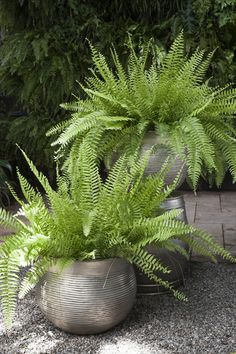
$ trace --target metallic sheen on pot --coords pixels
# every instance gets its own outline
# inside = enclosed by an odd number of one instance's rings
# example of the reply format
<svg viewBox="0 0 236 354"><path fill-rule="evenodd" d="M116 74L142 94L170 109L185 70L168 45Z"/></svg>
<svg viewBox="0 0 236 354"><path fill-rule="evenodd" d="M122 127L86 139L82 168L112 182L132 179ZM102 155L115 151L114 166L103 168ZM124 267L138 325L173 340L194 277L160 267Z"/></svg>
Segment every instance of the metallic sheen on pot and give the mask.
<svg viewBox="0 0 236 354"><path fill-rule="evenodd" d="M184 282L184 274L186 271L188 263L187 259L184 256L177 252L171 252L163 248L158 248L153 245L149 245L147 248L148 251L155 256L166 266L172 271L168 274L159 273L155 273L163 279L167 280L175 286L176 286ZM137 288L138 294L154 295L162 292L167 290L153 282L149 280L147 276L137 269L135 269L136 273L137 281ZM166 199L162 204L163 209L167 210L176 209L181 209L182 213L176 218L187 223L187 219L185 207L184 199L182 195L177 195ZM177 244L182 247L187 251L188 249L187 245L180 240L174 238L172 242Z"/></svg>
<svg viewBox="0 0 236 354"><path fill-rule="evenodd" d="M38 284L36 293L39 306L46 317L56 326L68 332L79 334L93 334L105 331L113 327L126 318L134 303L136 295L136 280L133 267L126 259L113 258L112 259L85 261L78 261L65 268L61 274L56 266L51 267Z"/></svg>
<svg viewBox="0 0 236 354"><path fill-rule="evenodd" d="M145 170L144 175L146 177L150 175L158 173L161 169L164 163L168 160L170 167L166 176L165 181L166 185L171 184L175 179L181 170L181 174L178 183L176 187L177 188L182 185L186 178L187 174L187 166L185 162L176 154L173 151L162 138L156 135L155 131L149 131L145 134L140 150L140 155L145 154L146 151L151 150L154 146L155 148L149 159L147 166ZM107 173L119 158L121 152L117 151L112 153L111 159L105 158L104 162Z"/></svg>
<svg viewBox="0 0 236 354"><path fill-rule="evenodd" d="M160 139L154 131L148 131L144 137L143 142L141 149L141 153L145 153L146 151L151 149L153 146L157 146L156 151L151 155L147 166L144 175L148 176L149 175L154 174L160 171L165 161L169 158L169 163L172 165L165 179L166 184L168 185L172 183L182 168L182 170L178 185L179 186L183 183L186 178L187 172L187 168L186 163L167 146L166 146L159 141Z"/></svg>

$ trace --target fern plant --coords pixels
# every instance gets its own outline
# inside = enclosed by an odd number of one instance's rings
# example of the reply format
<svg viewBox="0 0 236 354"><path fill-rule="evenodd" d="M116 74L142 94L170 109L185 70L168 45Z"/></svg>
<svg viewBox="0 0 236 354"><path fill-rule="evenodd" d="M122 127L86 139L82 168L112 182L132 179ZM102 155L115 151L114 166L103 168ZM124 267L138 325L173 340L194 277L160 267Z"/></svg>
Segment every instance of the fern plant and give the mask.
<svg viewBox="0 0 236 354"><path fill-rule="evenodd" d="M224 87L211 87L209 80L204 79L211 60L213 53L206 55L204 51L197 49L189 58L184 55L184 38L182 32L176 39L161 64L156 49L150 42L141 54L137 55L130 42L130 54L127 68L123 67L115 50L111 50L115 71L110 68L104 56L91 46L94 68L83 89L87 95L86 99L78 99L73 103L62 104L64 108L74 111L71 118L51 129L48 134L59 134L58 139L53 143L64 149L80 143L82 136L86 135L88 131L99 126L103 129L100 142L99 156L107 155L116 149L122 149L131 154L141 143L146 132L151 129L187 163L188 169L188 176L195 190L200 176L206 177L213 174L217 186L221 185L226 171L230 171L236 181L236 131L232 123L236 110L236 89L228 85Z"/></svg>
<svg viewBox="0 0 236 354"><path fill-rule="evenodd" d="M18 290L20 298L33 288L40 278L53 263L58 263L62 268L76 260L95 259L101 259L113 257L124 257L141 269L151 279L171 290L180 299L185 299L184 295L177 290L173 289L170 284L155 275L156 270L165 273L170 271L161 262L145 250L145 246L153 243L158 247L164 247L181 252L187 257L186 251L173 243L171 239L177 237L202 254L209 256L214 260L217 254L227 259L234 261L233 257L216 243L210 235L176 219L180 211L174 210L165 212L159 207L175 187L177 180L170 186L164 188L164 181L167 165L166 163L159 174L143 179L143 174L149 157L149 153L130 164L126 155L122 156L116 163L105 182L102 181L95 161L96 155L93 149L86 140L81 144L78 163L71 165L71 170L57 175L57 191L52 189L46 177L36 169L34 165L23 152L31 170L37 178L45 191L47 203L40 193L32 187L21 173L17 171L20 186L25 199L21 201L11 187L11 192L20 205L20 209L14 217L3 209L0 210L0 224L12 228L13 232L0 246L0 290L2 309L7 327L11 326ZM21 283L19 279L19 271L22 266L30 266ZM22 222L21 215L28 219L27 223Z"/></svg>

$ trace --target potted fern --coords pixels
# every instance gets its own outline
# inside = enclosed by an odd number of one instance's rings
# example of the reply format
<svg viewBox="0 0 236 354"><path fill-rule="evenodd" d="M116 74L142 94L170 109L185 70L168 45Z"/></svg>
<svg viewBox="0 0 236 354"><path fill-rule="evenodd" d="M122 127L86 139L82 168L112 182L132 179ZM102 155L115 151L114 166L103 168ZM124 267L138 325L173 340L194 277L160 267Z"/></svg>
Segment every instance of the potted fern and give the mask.
<svg viewBox="0 0 236 354"><path fill-rule="evenodd" d="M236 91L230 84L223 87L212 87L209 80L204 79L213 54L212 52L206 56L204 50L197 49L191 56L187 57L184 52L184 38L182 32L176 39L165 58L161 64L158 55L152 55L156 48L150 42L138 56L135 52L130 42L130 53L127 68L122 66L116 51L112 48L112 54L114 70L110 68L104 56L91 46L94 68L91 75L82 88L87 96L84 100L79 98L73 103L66 103L61 106L74 112L71 118L51 129L50 134L60 134L54 144L60 146L59 150L75 148L79 145L82 136L86 135L90 130L96 131L100 126L100 139L97 140L101 156L110 155L116 150L120 150L132 155L134 150L139 146L145 151L154 145L158 147L157 151L159 155L152 162L155 171L159 169L168 154L172 156L176 163L173 168L175 173L185 161L189 179L195 190L200 176L206 177L211 175L218 186L222 183L226 171L229 170L236 181L236 146L235 141L236 131L232 123L236 110ZM153 173L153 167L148 166L149 172Z"/></svg>
<svg viewBox="0 0 236 354"><path fill-rule="evenodd" d="M97 333L107 330L125 318L133 305L136 291L135 275L131 264L135 264L150 278L173 292L178 299L185 299L184 295L163 280L160 274L170 272L160 261L145 250L146 245L151 244L173 250L179 247L171 240L176 236L200 253L211 256L213 260L217 254L234 261L228 252L223 249L206 233L175 219L180 211L174 210L168 212L156 211L175 186L164 188L165 165L159 174L142 179L149 158L148 154L130 164L128 157L124 155L116 163L105 182L102 181L95 160L96 155L89 142L83 141L77 163L72 165L69 171L57 175L57 191L52 189L46 177L39 172L34 165L23 152L31 170L35 175L46 193L47 207L41 194L31 186L18 170L17 174L22 192L26 201L21 200L10 187L12 194L21 206L17 214L13 216L3 209L0 210L0 224L11 227L15 232L0 245L0 285L2 309L7 327L11 326L18 290L20 299L37 284L36 292L39 305L47 318L57 326L67 331L80 334ZM19 270L25 266L29 267L24 276L23 280L19 280ZM18 216L23 216L29 221L25 224ZM187 252L181 251L186 256Z"/></svg>

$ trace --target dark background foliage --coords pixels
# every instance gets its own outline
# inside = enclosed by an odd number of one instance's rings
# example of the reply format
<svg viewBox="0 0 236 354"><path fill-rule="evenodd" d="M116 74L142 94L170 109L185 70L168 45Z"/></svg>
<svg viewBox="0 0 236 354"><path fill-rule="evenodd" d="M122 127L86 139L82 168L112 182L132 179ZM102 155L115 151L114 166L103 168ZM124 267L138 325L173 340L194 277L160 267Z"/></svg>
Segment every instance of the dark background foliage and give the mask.
<svg viewBox="0 0 236 354"><path fill-rule="evenodd" d="M82 82L92 63L87 39L106 55L110 55L109 47L113 42L125 63L126 53L125 43L128 33L132 34L135 45L140 45L152 37L164 52L180 31L184 29L187 44L186 48L190 53L197 45L209 51L217 48L209 75L214 75L214 83L224 84L229 81L235 81L236 73L235 53L236 49L236 0L102 0L0 0L0 10L1 41L0 48L0 90L2 94L0 101L0 157L19 165L22 161L15 144L21 145L40 168L44 170L53 180L53 153L49 139L45 137L45 133L52 125L65 118L65 112L59 107L60 103L71 99L71 93L77 93L79 89L76 80Z"/></svg>

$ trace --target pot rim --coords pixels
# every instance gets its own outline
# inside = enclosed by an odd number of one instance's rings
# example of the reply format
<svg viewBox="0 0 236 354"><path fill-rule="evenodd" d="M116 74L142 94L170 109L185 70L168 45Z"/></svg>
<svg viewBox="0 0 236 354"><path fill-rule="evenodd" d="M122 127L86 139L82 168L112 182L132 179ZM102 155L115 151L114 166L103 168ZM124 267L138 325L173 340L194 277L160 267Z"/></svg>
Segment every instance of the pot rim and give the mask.
<svg viewBox="0 0 236 354"><path fill-rule="evenodd" d="M98 259L100 258L95 259L91 259L81 260L77 259L72 262L72 264L75 263L87 263L104 262L108 262L114 260L120 260L124 261L124 260L130 263L129 260L124 257L110 257L108 258L104 258ZM57 257L59 258L54 258L55 260L55 262L58 262L56 261L64 258L62 257Z"/></svg>
<svg viewBox="0 0 236 354"><path fill-rule="evenodd" d="M184 200L184 196L183 193L179 192L175 192L168 197L166 199L164 202L166 201L173 200L177 200L179 199Z"/></svg>
<svg viewBox="0 0 236 354"><path fill-rule="evenodd" d="M127 267L132 266L132 265L126 258L122 258L114 257L112 258L102 259L96 260L74 261L63 269L61 270L59 266L55 263L55 264L48 268L47 272L65 274L75 274L77 275L82 274L86 275L87 274L96 274L98 275L108 271L111 272L118 271Z"/></svg>

